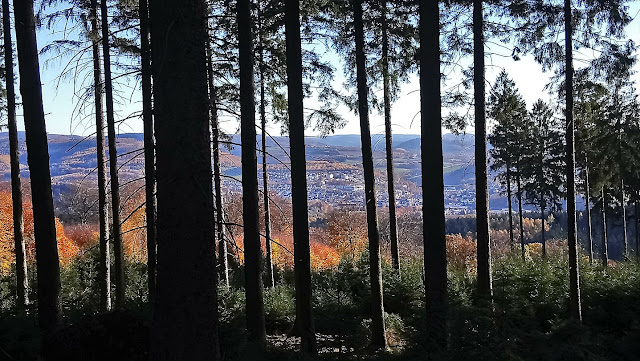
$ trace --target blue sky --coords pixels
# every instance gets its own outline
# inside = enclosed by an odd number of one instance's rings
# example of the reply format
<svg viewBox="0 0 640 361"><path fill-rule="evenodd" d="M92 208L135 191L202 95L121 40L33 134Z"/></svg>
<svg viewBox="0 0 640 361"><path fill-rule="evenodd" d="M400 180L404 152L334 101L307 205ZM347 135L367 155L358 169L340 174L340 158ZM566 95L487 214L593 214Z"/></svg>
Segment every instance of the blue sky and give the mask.
<svg viewBox="0 0 640 361"><path fill-rule="evenodd" d="M79 98L74 95L74 87L79 88L83 81L91 81L91 77L80 77L73 79L59 79L58 76L69 59L52 60L50 56L41 56L41 70L47 127L48 133L87 135L93 132L93 119L90 113L90 106L85 113L78 111ZM486 59L486 78L489 83L493 82L499 72L504 68L514 80L525 100L529 106L540 97L549 101L549 95L543 90L548 81L549 74L544 74L540 66L529 56L524 57L519 61L513 61L509 56L493 56ZM393 133L416 134L420 132L418 115L419 107L419 89L416 75L412 75L409 82L402 86L399 98L392 108ZM139 84L132 78L120 83L116 107L116 119L122 119L141 109L139 90ZM38 35L39 49L56 39L60 39L65 29L60 25L53 30L41 29ZM359 134L359 124L356 116L345 108L340 110L348 122L347 126L336 133L338 134ZM142 124L138 118L133 118L119 125L119 132L142 132ZM371 129L372 133L384 133L383 117L375 111L370 115ZM627 35L637 43L640 43L640 20L635 19L627 28ZM329 57L336 67L338 75L334 82L336 86L341 86L343 80L342 71L343 67L335 55L329 53ZM487 51L509 55L507 51L495 46L487 45ZM633 3L630 13L635 17L640 9L640 5ZM234 122L228 122L224 127L230 132L238 128ZM280 126L271 126L270 133L277 134ZM634 80L640 82L640 73L636 72ZM314 101L310 99L308 105L312 106ZM314 135L313 131L308 131L307 135ZM582 56L589 57L589 53L583 53ZM19 129L24 128L19 120ZM579 63L573 66L579 67Z"/></svg>

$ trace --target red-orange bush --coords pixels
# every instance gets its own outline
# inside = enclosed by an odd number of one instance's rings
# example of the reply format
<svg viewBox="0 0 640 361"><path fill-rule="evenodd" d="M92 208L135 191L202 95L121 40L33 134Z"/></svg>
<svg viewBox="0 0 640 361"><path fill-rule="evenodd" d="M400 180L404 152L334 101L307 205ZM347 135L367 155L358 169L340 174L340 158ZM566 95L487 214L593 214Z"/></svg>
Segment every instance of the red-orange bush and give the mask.
<svg viewBox="0 0 640 361"><path fill-rule="evenodd" d="M15 252L13 228L13 209L11 197L11 193L2 191L0 194L0 272L5 273L9 271L15 262ZM55 222L59 259L62 266L68 265L77 255L79 251L78 245L66 235L62 224L56 217ZM30 199L25 199L23 206L24 236L25 247L27 255L27 260L32 263L35 262L35 244L32 205Z"/></svg>

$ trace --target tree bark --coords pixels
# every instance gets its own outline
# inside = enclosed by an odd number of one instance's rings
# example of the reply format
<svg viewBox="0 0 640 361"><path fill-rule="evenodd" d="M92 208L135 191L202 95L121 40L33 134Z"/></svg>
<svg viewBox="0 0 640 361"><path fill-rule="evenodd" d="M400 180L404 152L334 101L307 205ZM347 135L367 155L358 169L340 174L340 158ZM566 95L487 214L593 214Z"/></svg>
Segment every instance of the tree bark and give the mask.
<svg viewBox="0 0 640 361"><path fill-rule="evenodd" d="M120 220L119 215L120 203L117 158L117 153L114 111L113 90L110 55L109 29L107 0L101 0L102 30L102 41L104 66L106 106L108 137L108 147L111 189L112 235L113 243L114 257L115 307L119 309L124 308L125 296L125 287L124 260Z"/></svg>
<svg viewBox="0 0 640 361"><path fill-rule="evenodd" d="M220 360L218 332L216 265L213 221L213 199L206 59L207 33L207 6L203 0L150 0L151 20L152 64L155 101L155 130L157 149L157 260L156 293L152 331L151 360Z"/></svg>
<svg viewBox="0 0 640 361"><path fill-rule="evenodd" d="M519 236L522 249L524 249L525 245L524 239L523 222L522 196L521 179L520 167L517 163L517 176L516 180L517 184L517 193L518 203L519 225Z"/></svg>
<svg viewBox="0 0 640 361"><path fill-rule="evenodd" d="M545 181L544 176L544 157L546 145L545 141L545 137L548 134L539 134L540 138L538 141L540 146L538 150L538 156L539 166L537 170L537 178L538 186L542 189L544 185ZM543 258L546 258L546 249L545 226L545 217L546 201L544 192L540 192L540 200L541 220L542 226L541 230L542 252ZM541 116L538 121L538 128L542 133L543 125L543 119ZM523 248L524 250L524 243Z"/></svg>
<svg viewBox="0 0 640 361"><path fill-rule="evenodd" d="M624 185L624 181L621 177L620 186L620 200L622 228L623 244L623 260L628 260L628 241L627 232L626 217L625 196Z"/></svg>
<svg viewBox="0 0 640 361"><path fill-rule="evenodd" d="M640 202L636 200L635 205L635 237L635 253L636 257L640 257L640 220L639 216L640 212Z"/></svg>
<svg viewBox="0 0 640 361"><path fill-rule="evenodd" d="M49 161L49 157L38 56L33 0L14 1L14 8L20 81L26 137L28 160L31 182L37 269L38 309L38 323L46 336L59 325L61 319L60 286L60 271L58 255Z"/></svg>
<svg viewBox="0 0 640 361"><path fill-rule="evenodd" d="M607 209L607 205L605 188L603 187L601 191L602 199L602 231L603 235L602 240L602 245L601 258L604 267L608 267L608 242L607 235L608 231L607 226L607 214L606 216Z"/></svg>
<svg viewBox="0 0 640 361"><path fill-rule="evenodd" d="M620 199L619 197L621 214L622 232L622 247L623 245L622 256L623 260L628 260L628 242L626 224L625 194L624 187L624 168L623 161L622 138L623 129L622 126L622 121L621 117L617 117L616 126L615 128L618 133L618 165L617 163L620 180L619 187L620 185ZM617 83L615 86L613 100L614 98L614 105L617 109L619 106L619 86Z"/></svg>
<svg viewBox="0 0 640 361"><path fill-rule="evenodd" d="M443 165L440 82L439 11L437 0L422 0L419 2L420 64L421 128L421 146L422 168L424 258L425 267L426 309L428 327L426 344L428 351L433 358L446 350L447 340L447 262L446 255Z"/></svg>
<svg viewBox="0 0 640 361"><path fill-rule="evenodd" d="M225 237L223 217L224 213L222 198L221 175L220 162L219 124L218 117L217 99L213 66L213 52L210 38L207 44L208 58L209 87L211 126L212 138L213 166L213 171L215 198L215 214L216 218L215 223L217 233L218 251L217 265L219 274L219 279L223 280L225 286L229 287L229 274L227 245Z"/></svg>
<svg viewBox="0 0 640 361"><path fill-rule="evenodd" d="M475 160L476 182L476 220L477 242L477 266L478 292L480 296L486 300L490 300L492 296L491 254L489 224L489 207L487 161L486 103L485 92L485 75L483 21L483 0L474 0L473 5L474 58L474 87L475 121Z"/></svg>
<svg viewBox="0 0 640 361"><path fill-rule="evenodd" d="M260 93L260 112L261 128L262 162L263 188L264 221L265 225L265 232L266 266L265 264L266 275L265 286L272 289L275 285L274 281L271 246L271 223L268 187L267 152L266 151L266 109L264 69L265 65L263 55L263 41L260 40L259 59ZM262 20L261 18L262 14L258 13L258 19L259 23L258 30L260 39L262 28L261 25Z"/></svg>
<svg viewBox="0 0 640 361"><path fill-rule="evenodd" d="M585 156L585 164L587 164L584 169L585 173L585 198L587 218L588 243L588 247L589 259L590 265L593 261L593 247L592 226L591 213L590 190L589 173L588 160Z"/></svg>
<svg viewBox="0 0 640 361"><path fill-rule="evenodd" d="M93 67L95 94L96 134L96 145L98 188L99 241L99 261L98 276L100 292L100 311L105 312L111 310L111 275L108 220L107 189L105 162L104 111L103 103L104 85L102 79L102 70L100 58L100 44L98 40L94 40L92 45ZM92 31L96 39L100 38L100 31L98 23L98 4L97 0L91 0L91 7L90 14Z"/></svg>
<svg viewBox="0 0 640 361"><path fill-rule="evenodd" d="M310 251L309 236L305 144L304 134L303 81L302 52L300 32L300 12L298 0L286 0L285 5L285 21L288 101L290 150L291 158L292 201L294 248L294 267L296 302L296 319L295 326L301 338L301 352L308 355L315 355L317 351L312 299Z"/></svg>
<svg viewBox="0 0 640 361"><path fill-rule="evenodd" d="M566 82L565 80L566 92L566 133L567 195L568 235L570 289L569 306L570 314L571 318L578 321L582 320L579 279L577 240L576 205L575 172L576 168L575 161L575 151L574 128L573 110L574 102L573 94L572 33L572 17L571 0L565 0L564 6L565 24L565 49L566 53L565 60Z"/></svg>
<svg viewBox="0 0 640 361"><path fill-rule="evenodd" d="M510 242L512 249L515 249L515 245L513 229L513 212L512 201L511 180L511 176L510 165L508 162L506 165L506 171L507 193L508 208L509 232ZM524 248L522 248L522 256L524 261Z"/></svg>
<svg viewBox="0 0 640 361"><path fill-rule="evenodd" d="M156 275L155 277L156 261L156 217L157 207L156 203L155 156L155 147L152 90L151 48L149 38L150 33L149 22L148 0L139 0L140 29L141 39L142 92L143 104L144 149L145 167L145 204L147 253L148 253L147 265L149 304L154 305Z"/></svg>
<svg viewBox="0 0 640 361"><path fill-rule="evenodd" d="M374 170L369 120L368 93L366 67L366 58L364 47L364 29L362 17L362 0L352 0L354 18L356 61L358 100L358 112L360 120L361 141L362 149L365 190L365 196L369 245L369 259L371 288L372 316L371 330L372 334L372 346L377 349L384 349L387 345L385 332L382 279L380 254L379 233L377 222L377 206L374 182Z"/></svg>
<svg viewBox="0 0 640 361"><path fill-rule="evenodd" d="M396 202L394 182L393 148L392 143L391 116L390 76L389 71L388 46L389 47L387 16L387 0L382 1L382 56L383 78L383 90L385 133L386 157L387 185L389 205L390 244L393 268L399 273L400 269L396 207Z"/></svg>
<svg viewBox="0 0 640 361"><path fill-rule="evenodd" d="M208 97L209 125L211 133L214 133L214 128L218 128L216 124L214 127L214 121L217 122L217 109L215 103L215 91L213 67L213 60L212 37L210 31L210 23L207 18L206 25L207 23L206 40L205 46L206 48L206 67L207 75ZM216 222L218 213L222 209L217 209L212 202L213 209L211 214L213 223L212 242L214 250L214 256L216 251L218 228L223 226ZM210 139L210 144L209 144L211 153L213 153L213 143ZM218 267L218 259L215 259L214 263L214 267ZM210 14L211 9L210 6L207 10L207 14ZM215 282L219 282L217 278ZM214 174L211 175L215 178Z"/></svg>
<svg viewBox="0 0 640 361"><path fill-rule="evenodd" d="M14 249L16 264L16 294L18 307L26 311L29 304L29 299L28 290L29 290L25 243L23 238L24 230L22 194L20 175L19 150L19 144L16 117L16 107L14 77L13 52L13 46L11 38L11 28L9 2L8 0L2 0L2 7L4 40L5 74L8 124L9 135L11 178Z"/></svg>
<svg viewBox="0 0 640 361"><path fill-rule="evenodd" d="M542 251L543 257L546 257L546 246L545 227L545 208L543 204L541 207L541 209L542 227L541 231L542 243Z"/></svg>
<svg viewBox="0 0 640 361"><path fill-rule="evenodd" d="M248 339L263 348L266 344L266 335L261 270L261 259L260 236L259 232L257 162L256 149L254 68L253 26L251 17L249 0L237 0L237 23L240 30L239 39L240 93L241 117L242 169L244 239L246 310Z"/></svg>

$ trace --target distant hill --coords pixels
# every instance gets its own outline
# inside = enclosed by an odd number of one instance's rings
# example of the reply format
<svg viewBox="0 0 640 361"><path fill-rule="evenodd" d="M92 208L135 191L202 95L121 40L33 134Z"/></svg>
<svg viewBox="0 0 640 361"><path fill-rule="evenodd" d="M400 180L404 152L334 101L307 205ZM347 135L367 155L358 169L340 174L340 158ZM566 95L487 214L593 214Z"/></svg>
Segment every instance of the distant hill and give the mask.
<svg viewBox="0 0 640 361"><path fill-rule="evenodd" d="M94 187L96 180L95 138L86 138L78 136L49 134L48 138L52 179L55 195L60 195L72 185L81 182L89 187ZM347 169L359 169L362 165L360 143L360 135L336 135L325 137L305 137L308 164L316 170ZM444 185L472 191L475 180L474 155L474 135L457 136L450 134L443 134ZM394 163L396 176L420 186L422 175L420 156L420 139L418 135L403 135L394 135ZM125 182L143 177L144 173L143 144L143 135L136 133L118 135L117 141L121 179ZM227 147L223 147L221 157L222 169L226 176L238 178L241 174L241 160L240 137L237 135L232 137ZM283 169L288 162L289 144L288 137L279 137L268 138L267 145L269 167L273 169ZM385 150L384 135L377 134L372 136L374 163L379 175L385 172ZM0 178L10 180L10 168L8 158L9 142L7 133L0 133ZM23 178L29 177L25 140L25 133L19 132L19 139L21 170ZM494 190L491 197L491 209L502 209L507 201ZM260 143L260 135L256 139L259 160L261 160ZM495 174L491 174L489 179L493 180Z"/></svg>
<svg viewBox="0 0 640 361"><path fill-rule="evenodd" d="M86 138L79 136L50 134L48 137L51 171L54 184L73 183L81 180L88 176L88 180L96 176L95 138ZM361 167L360 135L335 135L326 137L306 137L307 159L311 161L319 161ZM445 133L443 140L445 167L449 170L445 179L445 184L457 184L468 181L468 177L474 173L468 167L473 156L472 136L460 137ZM419 181L420 171L420 139L418 135L397 134L393 136L395 162L398 173L404 178L411 181ZM142 176L144 171L144 162L141 150L143 145L143 134L135 133L128 133L117 136L119 163L122 167L120 172L123 179L134 179ZM223 152L230 151L221 157L223 168L227 175L236 176L241 172L241 165L240 135L234 135L229 142L230 150L223 148ZM272 165L288 163L289 141L288 137L277 136L267 140L268 162ZM371 137L374 150L374 162L377 170L384 171L385 146L383 134L376 134ZM21 169L23 177L29 177L24 132L19 132ZM0 133L0 160L9 153L8 133ZM10 171L8 162L0 161L0 175L8 180ZM260 135L255 142L259 145ZM257 157L262 158L259 151Z"/></svg>
<svg viewBox="0 0 640 361"><path fill-rule="evenodd" d="M360 135L353 134L355 135L334 135L323 138L319 137L307 137L307 140L312 142L308 144L317 143L331 146L354 147L361 148L361 139ZM395 134L392 138L393 143L396 144L402 143L412 139L419 138L419 135L405 134ZM380 146L384 148L385 140L384 134L372 134L372 146L376 148Z"/></svg>
<svg viewBox="0 0 640 361"><path fill-rule="evenodd" d="M457 135L448 133L442 135L443 149L443 153L473 153L473 148L475 140L473 134ZM396 142L396 147L409 150L420 152L421 141L419 136L412 136L414 137L398 144Z"/></svg>

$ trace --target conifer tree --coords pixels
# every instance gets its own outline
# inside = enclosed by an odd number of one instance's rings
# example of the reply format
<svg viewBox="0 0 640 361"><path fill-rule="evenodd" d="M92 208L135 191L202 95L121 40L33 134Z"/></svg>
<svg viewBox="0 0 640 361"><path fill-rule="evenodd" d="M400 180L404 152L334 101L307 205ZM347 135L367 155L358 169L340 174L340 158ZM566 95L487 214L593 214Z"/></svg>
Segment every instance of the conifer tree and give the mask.
<svg viewBox="0 0 640 361"><path fill-rule="evenodd" d="M492 133L488 138L492 146L490 153L491 161L490 169L498 172L497 179L506 189L509 208L509 233L512 246L514 245L512 212L511 200L513 182L517 182L519 175L516 168L522 148L518 142L524 139L521 135L523 124L527 117L526 105L514 83L503 70L499 75L491 91L488 101L488 115L496 123ZM521 250L524 258L524 245L521 237Z"/></svg>
<svg viewBox="0 0 640 361"><path fill-rule="evenodd" d="M16 117L16 101L14 71L13 46L11 38L11 27L9 1L3 0L2 5L4 48L6 96L7 102L6 108L7 112L7 123L9 134L12 200L14 249L16 264L16 294L18 307L25 309L29 306L29 283L28 278L26 252L24 238L24 227L22 201L22 190L20 178L19 146Z"/></svg>
<svg viewBox="0 0 640 361"><path fill-rule="evenodd" d="M212 81L209 85L213 162L216 220L216 226L218 245L218 268L219 278L225 285L229 285L230 272L229 267L228 244L231 233L225 222L225 211L223 199L223 186L220 159L221 147L229 138L220 127L219 113L239 114L239 87L238 80L239 76L237 42L238 31L235 17L226 15L235 11L234 4L221 0L216 0L209 3L210 21L209 44L209 63Z"/></svg>
<svg viewBox="0 0 640 361"><path fill-rule="evenodd" d="M576 127L576 159L581 171L584 184L583 188L587 218L587 250L590 262L594 260L594 248L592 220L592 202L595 206L600 189L599 183L604 179L596 161L598 151L595 143L599 122L604 116L607 92L605 87L589 79L587 72L581 71L576 73L574 85L576 101L574 106ZM594 200L593 194L597 195Z"/></svg>
<svg viewBox="0 0 640 361"><path fill-rule="evenodd" d="M215 214L215 226L218 256L217 259L218 263L216 266L218 269L219 278L228 288L229 284L229 271L227 245L225 237L224 213L222 199L222 188L220 158L220 136L218 112L218 98L215 80L212 38L210 32L207 44L207 64L209 95L210 118L213 160L213 166Z"/></svg>
<svg viewBox="0 0 640 361"><path fill-rule="evenodd" d="M529 116L530 120L529 125L533 127L529 133L532 140L532 145L523 160L523 177L525 181L524 188L527 202L539 208L542 221L541 236L543 257L546 253L545 222L548 213L560 210L562 205L561 200L564 195L563 188L565 179L563 175L564 159L564 144L562 138L562 127L554 116L553 111L544 101L539 100L534 104Z"/></svg>
<svg viewBox="0 0 640 361"><path fill-rule="evenodd" d="M275 4L267 1L260 1L255 4L257 9L256 20L256 44L255 48L257 61L259 92L260 93L259 106L261 136L262 174L262 188L264 217L265 259L265 286L270 288L274 287L274 280L271 243L271 209L269 200L267 148L267 134L266 130L267 118L266 111L268 96L282 98L281 94L276 90L279 85L277 78L283 67L279 60L284 57L282 53L282 42L279 37L277 22L273 8ZM286 102L279 102L271 99L271 103L274 110L274 116L282 116L283 111L282 106ZM270 91L266 91L267 86Z"/></svg>
<svg viewBox="0 0 640 361"><path fill-rule="evenodd" d="M422 174L430 176L422 176L422 189L429 190L423 193L423 225L426 303L425 301L428 326L426 343L430 357L437 358L440 353L446 351L447 341L447 311L447 263L446 254L443 168L441 99L440 92L440 21L438 1L432 0L420 0L419 4L420 64L421 128L421 142Z"/></svg>
<svg viewBox="0 0 640 361"><path fill-rule="evenodd" d="M389 237L392 261L394 267L399 273L400 269L400 261L398 241L398 231L396 209L396 200L394 180L394 175L391 106L398 96L401 81L407 81L408 75L414 71L413 64L413 55L417 46L417 29L413 24L411 14L415 12L414 5L407 2L379 0L371 3L374 11L372 22L375 32L379 27L381 39L379 46L380 54L379 66L372 67L367 72L375 72L371 77L373 81L379 80L380 76L376 73L381 71L383 97L382 104L377 104L377 100L373 100L374 106L381 108L384 115L387 187L389 210ZM378 45L375 40L370 46ZM375 15L376 11L379 15Z"/></svg>
<svg viewBox="0 0 640 361"><path fill-rule="evenodd" d="M289 123L289 131L291 162L292 204L294 243L294 268L296 299L296 319L294 327L301 338L301 352L307 355L315 355L317 351L315 329L312 308L311 265L310 254L307 193L305 143L304 137L303 76L302 49L300 35L300 5L299 0L287 0L285 14L286 47Z"/></svg>
<svg viewBox="0 0 640 361"><path fill-rule="evenodd" d="M360 125L365 186L365 197L369 245L369 260L372 304L371 312L372 316L372 346L377 349L386 349L387 343L385 331L381 264L380 255L379 232L377 222L377 206L374 182L374 170L369 119L369 109L365 50L362 0L351 0L353 12L357 76L358 100L358 112L360 120Z"/></svg>
<svg viewBox="0 0 640 361"><path fill-rule="evenodd" d="M100 4L102 24L102 41L105 93L108 137L108 146L111 192L111 203L112 223L111 234L113 242L114 258L115 305L115 307L120 308L124 307L125 297L125 286L124 259L121 229L121 223L119 214L120 208L120 193L118 175L118 161L116 139L113 88L111 66L109 20L109 16L107 0L100 0Z"/></svg>
<svg viewBox="0 0 640 361"><path fill-rule="evenodd" d="M564 7L565 52L565 114L566 118L565 135L566 156L567 198L569 265L570 293L569 291L569 309L570 317L576 320L582 321L577 246L576 195L575 181L576 171L573 108L574 104L573 93L573 45L572 40L573 32L571 0L564 0Z"/></svg>
<svg viewBox="0 0 640 361"><path fill-rule="evenodd" d="M394 268L400 272L400 267L398 243L395 190L394 183L393 152L391 125L391 96L389 66L389 37L387 13L387 1L383 0L382 5L382 16L381 20L382 24L382 50L383 94L385 125L385 143L386 151L387 183L389 212L391 253Z"/></svg>
<svg viewBox="0 0 640 361"><path fill-rule="evenodd" d="M147 261L148 291L150 304L153 304L153 300L155 293L156 243L156 210L155 159L155 147L153 114L152 91L151 48L149 38L150 30L148 4L148 0L139 0L138 4L140 27L140 52L142 83L144 142L145 174L145 207L146 223Z"/></svg>
<svg viewBox="0 0 640 361"><path fill-rule="evenodd" d="M105 164L104 110L103 103L104 84L102 78L102 73L100 53L100 32L98 22L98 4L97 0L91 0L90 8L91 28L93 33L92 46L93 68L96 126L96 147L98 186L99 240L100 255L99 268L100 300L100 306L102 311L108 311L111 307L111 263L109 240L108 212L107 197L107 186Z"/></svg>
<svg viewBox="0 0 640 361"><path fill-rule="evenodd" d="M261 257L258 215L258 192L257 169L255 115L254 56L253 25L249 0L238 0L236 9L238 32L239 65L241 125L242 161L243 206L243 216L245 256L245 285L247 328L249 340L262 346L266 345L266 335L261 270Z"/></svg>
<svg viewBox="0 0 640 361"><path fill-rule="evenodd" d="M213 221L213 199L209 118L209 100L207 88L206 47L208 42L207 27L207 8L204 0L151 0L149 4L151 24L153 87L155 99L155 130L157 149L157 256L156 291L150 354L152 360L221 360L218 341L217 286L215 267L216 262Z"/></svg>
<svg viewBox="0 0 640 361"><path fill-rule="evenodd" d="M474 73L475 139L476 199L476 221L477 243L478 287L479 295L490 300L493 294L491 268L491 253L489 227L489 219L487 159L486 108L485 83L484 42L484 25L483 0L474 0L473 5L474 56Z"/></svg>
<svg viewBox="0 0 640 361"><path fill-rule="evenodd" d="M573 58L574 48L586 47L599 50L623 36L625 26L632 20L628 13L628 7L622 5L622 1L617 0L609 1L579 2L572 4L571 0L564 0L563 5L542 2L524 3L517 7L523 21L522 28L527 30L520 33L516 41L518 50L523 52L532 51L536 61L542 65L544 71L556 67L558 80L564 76L566 128L566 158L568 233L570 296L570 314L573 319L581 320L581 309L578 266L575 181L576 167L574 132L574 94L573 79L574 75ZM560 33L564 33L564 44L559 43ZM603 204L603 215L607 212ZM575 35L579 41L572 41ZM609 63L609 59L605 59L603 63Z"/></svg>
<svg viewBox="0 0 640 361"><path fill-rule="evenodd" d="M32 0L14 1L14 9L16 28L16 39L20 79L20 89L22 96L29 170L31 179L31 190L33 206L37 272L38 310L39 325L46 335L55 329L61 321L60 284L60 269L58 255L49 159L40 74L36 36L36 25Z"/></svg>
<svg viewBox="0 0 640 361"><path fill-rule="evenodd" d="M608 252L609 245L608 242L608 228L607 221L608 205L607 190L604 185L601 189L601 204L602 226L602 243L601 260L603 264L603 268L608 266L609 253Z"/></svg>

